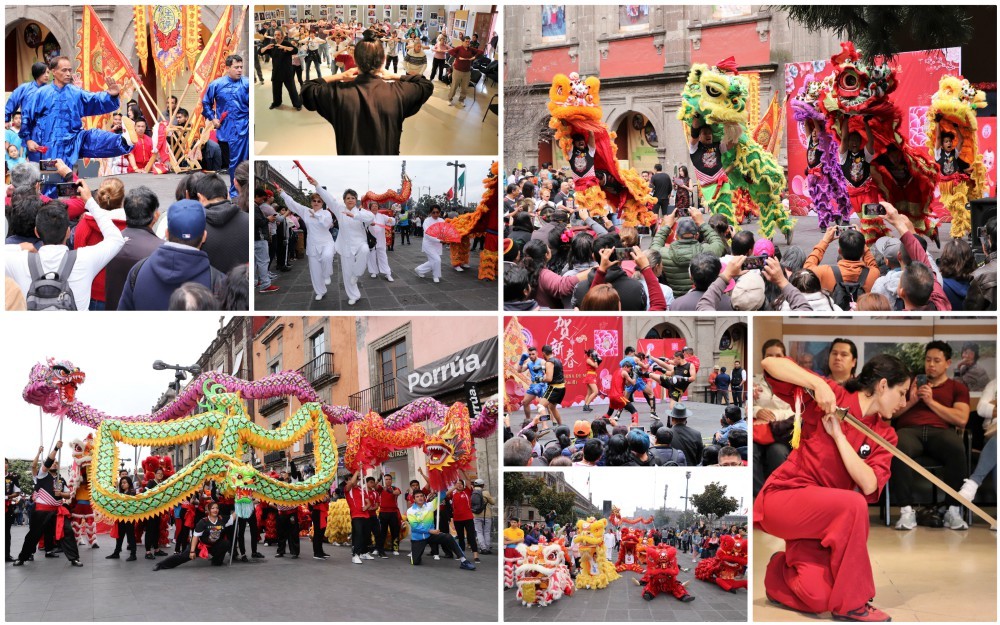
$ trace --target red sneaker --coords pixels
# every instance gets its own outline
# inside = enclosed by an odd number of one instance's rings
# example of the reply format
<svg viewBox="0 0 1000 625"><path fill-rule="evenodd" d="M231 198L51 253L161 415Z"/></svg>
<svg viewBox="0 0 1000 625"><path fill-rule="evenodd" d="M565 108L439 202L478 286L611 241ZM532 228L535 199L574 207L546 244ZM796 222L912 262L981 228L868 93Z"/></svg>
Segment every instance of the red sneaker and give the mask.
<svg viewBox="0 0 1000 625"><path fill-rule="evenodd" d="M865 605L857 609L849 611L844 614L833 613L832 615L834 620L847 621L870 622L887 622L892 620L888 614L876 608L867 602Z"/></svg>
<svg viewBox="0 0 1000 625"><path fill-rule="evenodd" d="M280 287L279 287L275 285L271 285L268 287L263 289L259 289L258 292L261 293L272 293L280 290Z"/></svg>

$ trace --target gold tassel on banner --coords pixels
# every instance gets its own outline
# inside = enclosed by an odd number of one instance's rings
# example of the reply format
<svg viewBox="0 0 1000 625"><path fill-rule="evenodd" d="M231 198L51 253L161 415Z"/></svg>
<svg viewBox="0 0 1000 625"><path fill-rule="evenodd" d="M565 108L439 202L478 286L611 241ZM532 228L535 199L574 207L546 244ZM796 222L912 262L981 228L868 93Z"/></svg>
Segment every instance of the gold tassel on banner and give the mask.
<svg viewBox="0 0 1000 625"><path fill-rule="evenodd" d="M134 6L133 11L135 42L136 52L143 75L147 74L148 44L148 16L146 6Z"/></svg>
<svg viewBox="0 0 1000 625"><path fill-rule="evenodd" d="M189 70L193 71L199 55L201 51L200 38L200 28L201 24L200 15L200 6L196 4L194 5L187 5L183 7L183 18L184 22L183 31L183 47Z"/></svg>

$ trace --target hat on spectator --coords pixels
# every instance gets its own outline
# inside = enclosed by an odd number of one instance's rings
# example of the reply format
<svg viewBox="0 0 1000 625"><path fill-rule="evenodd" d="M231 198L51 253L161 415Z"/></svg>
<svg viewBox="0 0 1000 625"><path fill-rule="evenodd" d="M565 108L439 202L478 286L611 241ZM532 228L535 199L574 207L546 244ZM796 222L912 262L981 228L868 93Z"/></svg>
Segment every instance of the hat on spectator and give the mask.
<svg viewBox="0 0 1000 625"><path fill-rule="evenodd" d="M671 411L670 416L673 419L687 419L689 415L685 404L681 403L676 403L674 407Z"/></svg>
<svg viewBox="0 0 1000 625"><path fill-rule="evenodd" d="M573 430L575 436L580 437L585 437L591 435L591 425L588 421L584 420L579 420L574 423Z"/></svg>
<svg viewBox="0 0 1000 625"><path fill-rule="evenodd" d="M754 256L766 255L769 257L775 256L775 248L772 242L768 239L758 239L755 243L752 252Z"/></svg>
<svg viewBox="0 0 1000 625"><path fill-rule="evenodd" d="M503 241L503 252L504 256L505 256L512 251L514 244L514 240L506 237Z"/></svg>
<svg viewBox="0 0 1000 625"><path fill-rule="evenodd" d="M899 240L890 236L886 236L878 239L872 247L872 251L880 255L884 258L890 258L895 259L899 253L901 248L901 244Z"/></svg>
<svg viewBox="0 0 1000 625"><path fill-rule="evenodd" d="M731 301L734 310L741 311L747 311L758 310L762 308L765 297L765 285L763 277L757 272L750 272L743 275L738 278L731 294Z"/></svg>
<svg viewBox="0 0 1000 625"><path fill-rule="evenodd" d="M691 217L683 217L677 222L676 235L677 239L697 236L698 232L698 228L697 225Z"/></svg>
<svg viewBox="0 0 1000 625"><path fill-rule="evenodd" d="M195 240L200 241L206 229L206 217L205 210L201 203L195 200L186 199L178 201L171 205L167 212L167 230L172 237L186 241Z"/></svg>

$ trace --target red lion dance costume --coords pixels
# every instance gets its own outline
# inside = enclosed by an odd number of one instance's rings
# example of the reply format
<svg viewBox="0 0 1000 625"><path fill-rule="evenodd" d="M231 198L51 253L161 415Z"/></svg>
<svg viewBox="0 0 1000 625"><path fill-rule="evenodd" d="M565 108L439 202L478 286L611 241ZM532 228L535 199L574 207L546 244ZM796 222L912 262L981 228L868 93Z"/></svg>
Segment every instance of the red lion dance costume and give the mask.
<svg viewBox="0 0 1000 625"><path fill-rule="evenodd" d="M849 132L866 133L862 118L866 118L874 139L873 158L870 164L871 175L862 186L848 188L852 209L860 215L863 204L877 202L883 197L911 220L918 234L936 236L936 225L932 223L930 205L938 179L938 169L925 153L910 145L900 131L902 112L888 97L897 87L894 68L885 63L871 66L861 59L852 42L843 42L842 51L832 57L834 72L832 81L824 81L825 91L819 105L827 116L827 128L842 145L849 139L843 135L841 124L846 116ZM861 229L869 246L888 232L882 218L862 218ZM893 170L901 176L894 177Z"/></svg>
<svg viewBox="0 0 1000 625"><path fill-rule="evenodd" d="M470 240L474 238L485 237L484 245L480 258L478 278L482 280L495 280L497 276L498 260L498 234L497 225L499 221L497 188L498 182L498 163L493 161L488 177L483 180L485 191L475 211L448 219L462 238L459 243L450 246L451 263L453 267L468 267L470 252Z"/></svg>
<svg viewBox="0 0 1000 625"><path fill-rule="evenodd" d="M89 471L93 446L93 433L82 440L74 440L70 443L72 451L73 461L70 474L69 489L74 495L74 499L71 509L71 526L80 545L89 544L93 549L98 547L96 540L97 530L96 516L91 504L91 492L89 478Z"/></svg>
<svg viewBox="0 0 1000 625"><path fill-rule="evenodd" d="M626 527L621 530L621 543L616 564L616 571L621 572L629 570L642 574L643 570L639 562L639 558L637 548L642 538L643 534L641 530Z"/></svg>
<svg viewBox="0 0 1000 625"><path fill-rule="evenodd" d="M720 538L718 550L715 557L703 559L697 566L695 572L695 578L705 581L714 582L722 589L734 593L740 588L747 588L748 584L747 579L735 579L742 574L748 563L746 541L729 535L724 535Z"/></svg>
<svg viewBox="0 0 1000 625"><path fill-rule="evenodd" d="M156 470L163 470L164 479L171 477L175 471L171 457L167 455L161 456L149 456L142 461L142 466L144 470L144 485L155 478ZM160 516L160 531L157 543L160 548L170 543L170 534L169 530L171 518L169 514L165 513ZM137 535L142 536L142 524L137 522L136 527Z"/></svg>
<svg viewBox="0 0 1000 625"><path fill-rule="evenodd" d="M638 585L644 585L642 596L647 601L651 600L661 593L667 593L684 602L694 601L695 597L689 594L684 585L677 580L679 569L676 558L676 548L665 545L647 547L647 568L642 578L634 582Z"/></svg>

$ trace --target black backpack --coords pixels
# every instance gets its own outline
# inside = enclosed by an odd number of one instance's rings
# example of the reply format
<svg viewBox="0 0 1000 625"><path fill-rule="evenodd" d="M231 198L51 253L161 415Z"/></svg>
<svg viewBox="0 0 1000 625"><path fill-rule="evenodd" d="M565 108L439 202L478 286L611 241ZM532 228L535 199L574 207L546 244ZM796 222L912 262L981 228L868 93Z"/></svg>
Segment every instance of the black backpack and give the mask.
<svg viewBox="0 0 1000 625"><path fill-rule="evenodd" d="M470 500L470 505L471 509L474 514L482 514L486 509L486 503L481 490L473 490Z"/></svg>
<svg viewBox="0 0 1000 625"><path fill-rule="evenodd" d="M43 273L41 261L37 253L28 253L28 260L31 282L26 299L26 306L28 311L77 310L75 298L69 285L69 279L76 260L76 250L67 250L57 272Z"/></svg>
<svg viewBox="0 0 1000 625"><path fill-rule="evenodd" d="M832 268L835 278L836 284L831 294L831 301L845 311L855 310L856 306L856 301L865 292L864 287L870 269L868 266L864 266L857 282L844 282L839 266L833 264Z"/></svg>

